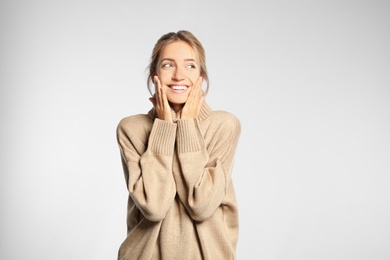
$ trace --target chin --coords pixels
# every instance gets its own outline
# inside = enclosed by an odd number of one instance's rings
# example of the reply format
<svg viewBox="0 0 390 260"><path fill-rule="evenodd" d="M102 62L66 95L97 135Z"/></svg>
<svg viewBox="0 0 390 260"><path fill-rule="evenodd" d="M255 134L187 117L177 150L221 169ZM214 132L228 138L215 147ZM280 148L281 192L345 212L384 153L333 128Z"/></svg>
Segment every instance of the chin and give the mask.
<svg viewBox="0 0 390 260"><path fill-rule="evenodd" d="M168 99L169 103L176 105L184 105L186 103L187 97L184 97L182 98Z"/></svg>
<svg viewBox="0 0 390 260"><path fill-rule="evenodd" d="M170 101L168 102L172 105L177 105L175 106L179 105L184 106L185 102L175 101Z"/></svg>

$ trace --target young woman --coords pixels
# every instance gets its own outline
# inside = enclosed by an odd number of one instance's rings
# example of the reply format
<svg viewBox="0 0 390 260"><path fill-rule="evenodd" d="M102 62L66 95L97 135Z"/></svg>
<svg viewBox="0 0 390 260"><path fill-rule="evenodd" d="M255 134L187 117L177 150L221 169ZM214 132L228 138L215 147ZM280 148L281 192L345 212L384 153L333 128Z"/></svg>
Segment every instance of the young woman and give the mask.
<svg viewBox="0 0 390 260"><path fill-rule="evenodd" d="M240 132L240 124L237 118L228 112L212 110L205 102L201 82L206 81L208 91L208 76L206 68L204 50L200 42L188 30L165 34L159 39L154 48L149 66L148 89L150 80L155 84L155 94L150 99L154 107L146 114L135 115L122 119L117 128L117 136L122 158L124 173L129 193L127 224L128 229L127 236L119 249L118 258L122 260L133 259L147 260L151 259L184 260L200 259L221 260L235 259L235 253L238 236L238 218L237 205L231 177L235 152Z"/></svg>

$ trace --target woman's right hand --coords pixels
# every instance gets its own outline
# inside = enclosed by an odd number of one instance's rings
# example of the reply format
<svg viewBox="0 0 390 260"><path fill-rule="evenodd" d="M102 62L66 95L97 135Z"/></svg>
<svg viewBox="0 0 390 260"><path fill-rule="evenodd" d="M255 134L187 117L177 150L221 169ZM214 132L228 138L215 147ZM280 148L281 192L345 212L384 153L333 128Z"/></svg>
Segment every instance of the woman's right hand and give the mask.
<svg viewBox="0 0 390 260"><path fill-rule="evenodd" d="M169 122L173 122L171 111L171 107L170 106L165 92L158 77L159 76L154 76L155 93L156 93L154 97L149 98L149 99L152 103L156 111L157 115L158 118Z"/></svg>

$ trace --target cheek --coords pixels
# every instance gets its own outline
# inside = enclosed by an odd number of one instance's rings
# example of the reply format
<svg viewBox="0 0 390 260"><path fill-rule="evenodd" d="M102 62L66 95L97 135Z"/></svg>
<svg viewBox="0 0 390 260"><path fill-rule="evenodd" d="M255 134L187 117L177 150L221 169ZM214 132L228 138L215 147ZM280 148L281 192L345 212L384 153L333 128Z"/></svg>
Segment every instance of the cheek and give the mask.
<svg viewBox="0 0 390 260"><path fill-rule="evenodd" d="M191 80L191 81L194 85L198 80L200 76L200 73L198 72L194 73L190 73L192 74L187 77Z"/></svg>
<svg viewBox="0 0 390 260"><path fill-rule="evenodd" d="M157 75L161 83L163 84L168 81L169 75L165 72L167 71L159 71L158 70Z"/></svg>

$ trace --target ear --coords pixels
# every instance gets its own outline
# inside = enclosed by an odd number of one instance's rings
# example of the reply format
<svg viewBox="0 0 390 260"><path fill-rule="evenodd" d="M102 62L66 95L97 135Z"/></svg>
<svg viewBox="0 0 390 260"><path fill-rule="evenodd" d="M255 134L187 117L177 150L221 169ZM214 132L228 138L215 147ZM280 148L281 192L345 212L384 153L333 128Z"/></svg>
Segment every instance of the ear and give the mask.
<svg viewBox="0 0 390 260"><path fill-rule="evenodd" d="M152 96L154 97L149 98L149 99L155 108L156 102L155 95Z"/></svg>

